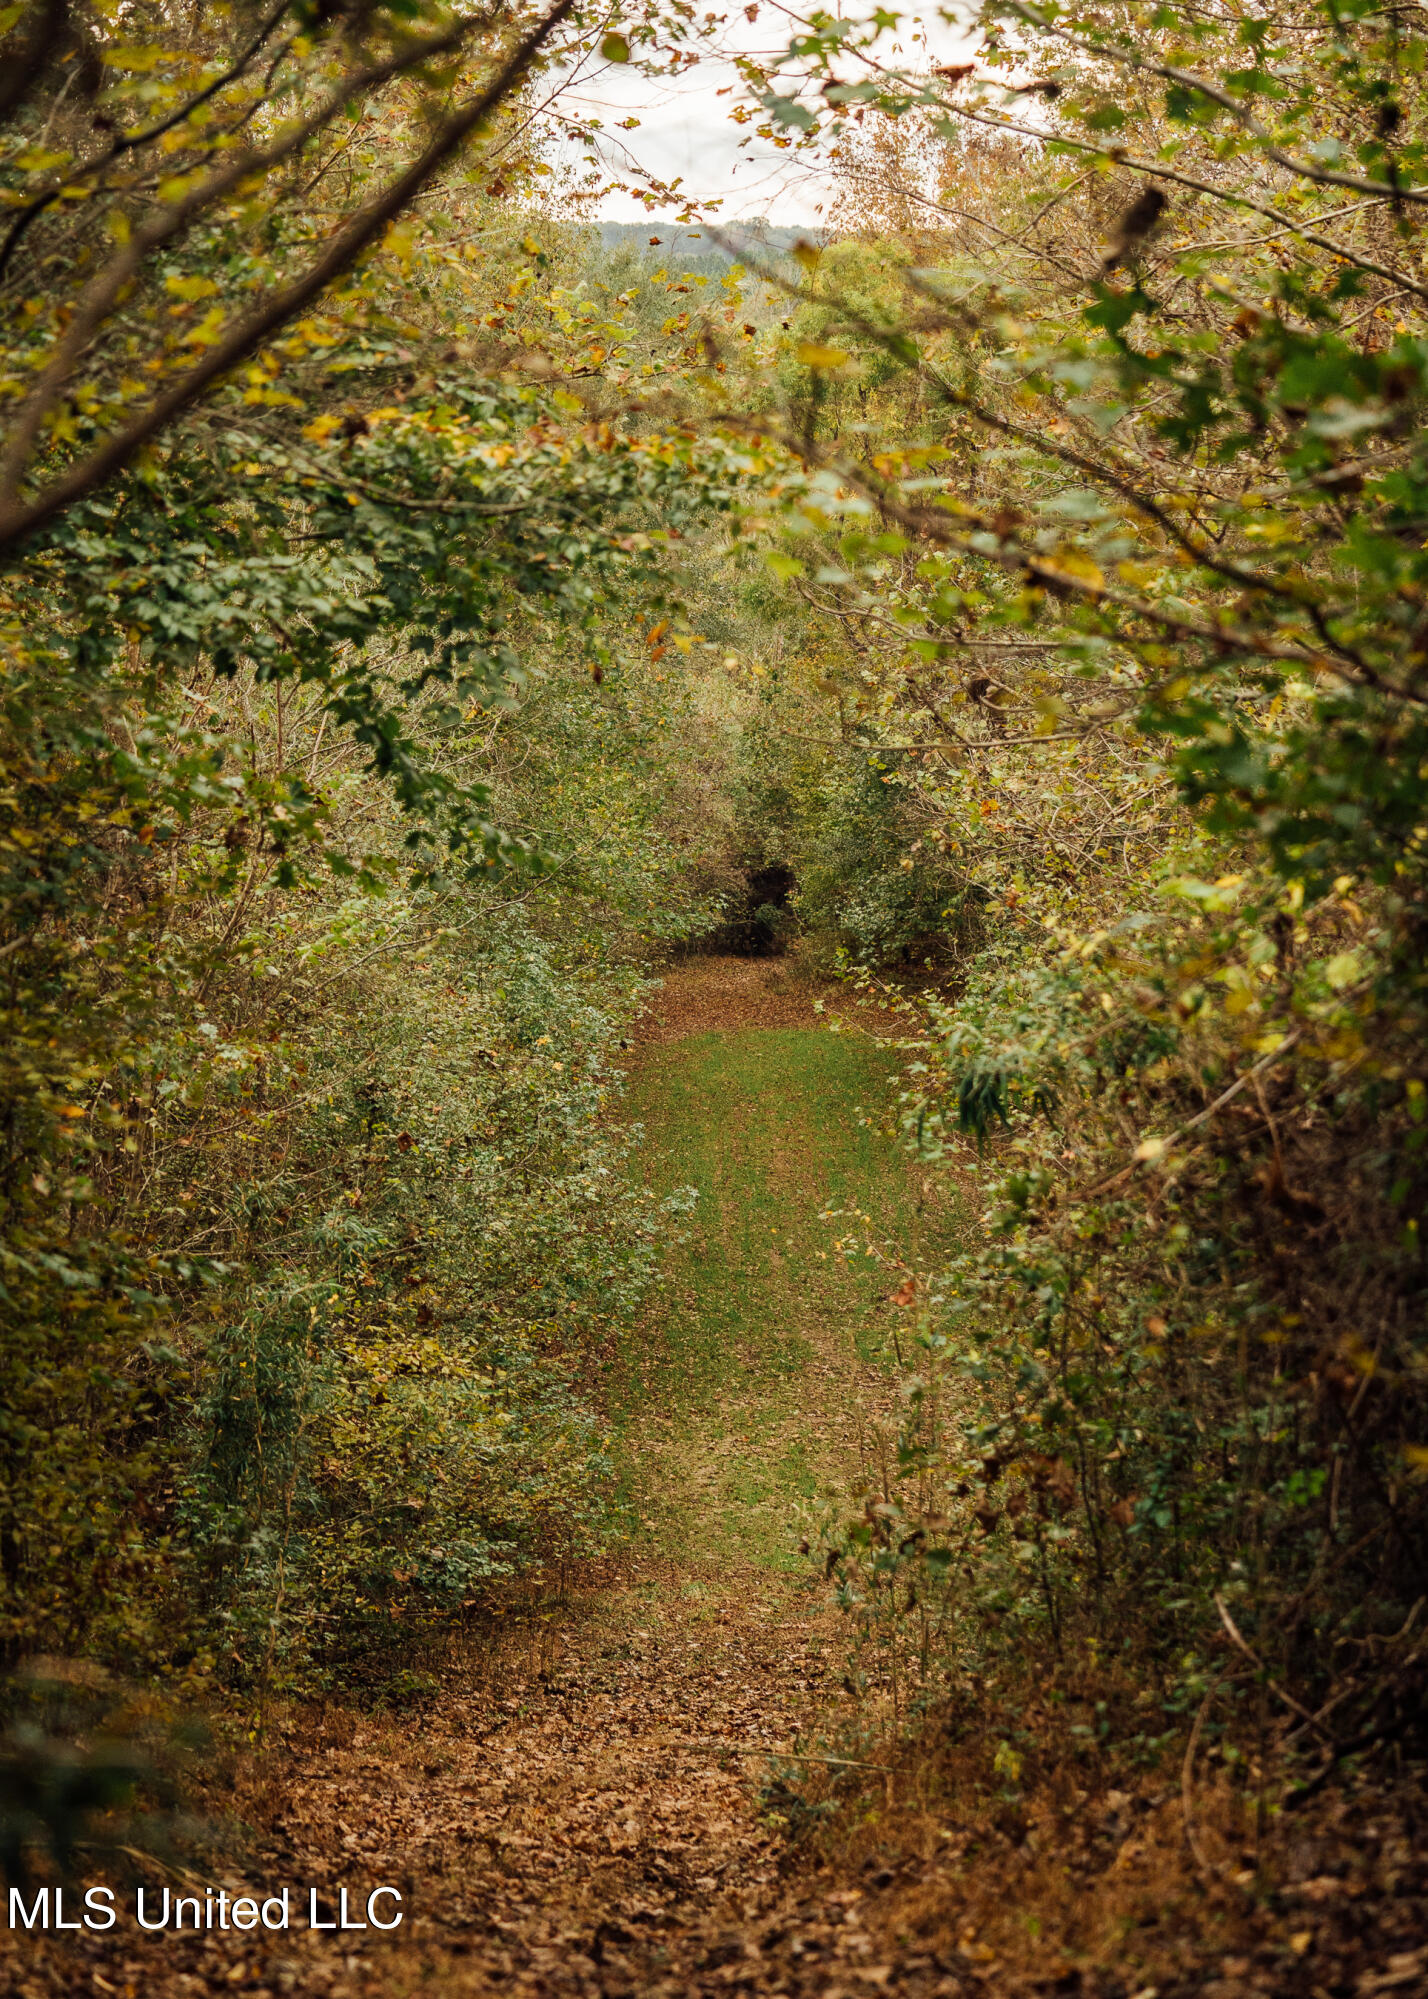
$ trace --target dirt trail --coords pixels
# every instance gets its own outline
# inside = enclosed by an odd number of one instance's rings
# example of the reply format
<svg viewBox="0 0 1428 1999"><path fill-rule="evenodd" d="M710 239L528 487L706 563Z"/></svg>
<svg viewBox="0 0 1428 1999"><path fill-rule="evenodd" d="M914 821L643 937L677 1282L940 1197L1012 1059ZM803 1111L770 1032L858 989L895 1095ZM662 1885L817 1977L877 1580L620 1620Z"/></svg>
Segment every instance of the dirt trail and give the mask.
<svg viewBox="0 0 1428 1999"><path fill-rule="evenodd" d="M375 1883L400 1889L409 1915L396 1934L136 1939L82 1939L65 1949L63 1979L36 1960L32 1992L409 1994L656 1995L833 1989L825 1972L775 1976L765 1957L788 1891L789 1846L767 1790L771 1758L837 1705L842 1671L838 1619L795 1549L790 1507L851 1460L864 1406L887 1388L857 1337L880 1275L870 1266L852 1292L826 1256L825 1184L851 1146L853 1193L864 1165L905 1178L883 1141L850 1138L852 1096L866 1053L823 1032L811 1002L769 965L723 959L676 970L648 1011L633 1057L635 1109L649 1117L651 1170L671 1184L694 1173L707 1181L687 1250L609 1373L633 1528L628 1554L442 1669L443 1691L418 1722L332 1713L273 1750L260 1783L243 1774L236 1813L272 1834L241 1870L245 1885L320 1890L320 1911L358 1910ZM840 1928L853 1992L886 1982L857 1928ZM827 1056L854 1077L825 1119L816 1064ZM834 1960L814 1947L809 1967Z"/></svg>

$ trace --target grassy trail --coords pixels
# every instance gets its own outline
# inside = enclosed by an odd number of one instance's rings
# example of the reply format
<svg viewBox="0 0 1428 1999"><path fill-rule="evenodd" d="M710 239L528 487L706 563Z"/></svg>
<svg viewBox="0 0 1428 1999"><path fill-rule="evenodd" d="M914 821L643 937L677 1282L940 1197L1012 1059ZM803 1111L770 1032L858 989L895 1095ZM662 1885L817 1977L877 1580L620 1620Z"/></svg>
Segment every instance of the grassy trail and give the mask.
<svg viewBox="0 0 1428 1999"><path fill-rule="evenodd" d="M865 1254L868 1240L913 1244L941 1219L925 1211L923 1182L869 1119L886 1106L890 1058L861 1033L831 1033L808 1012L808 1025L719 1027L719 984L697 971L683 974L682 1000L704 983L708 1008L684 1009L683 1032L648 1049L637 1064L629 1108L645 1124L647 1176L662 1192L693 1185L698 1199L657 1301L621 1351L608 1388L630 1500L650 1539L675 1561L706 1572L743 1568L805 1573L796 1551L799 1515L834 1478L848 1479L864 1445L867 1417L887 1404L887 1376L879 1355L896 1310L883 1302L898 1274ZM856 1235L861 1252L846 1260L835 1253L835 1238Z"/></svg>

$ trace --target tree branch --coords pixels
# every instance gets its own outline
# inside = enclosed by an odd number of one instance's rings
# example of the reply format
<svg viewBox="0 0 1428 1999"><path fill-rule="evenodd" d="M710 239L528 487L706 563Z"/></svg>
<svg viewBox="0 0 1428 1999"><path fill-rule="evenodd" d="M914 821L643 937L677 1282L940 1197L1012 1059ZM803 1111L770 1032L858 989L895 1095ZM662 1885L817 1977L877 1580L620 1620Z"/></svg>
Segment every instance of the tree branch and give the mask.
<svg viewBox="0 0 1428 1999"><path fill-rule="evenodd" d="M867 68L913 92L929 109L953 115L1000 133L1013 133L1033 140L1042 147L1052 138L1058 146L1208 195L1217 200L1261 214L1354 267L1384 278L1428 300L1428 290L1403 272L1335 244L1302 225L1273 205L1189 174L1162 161L1134 157L1118 147L1077 139L1059 131L1053 134L1000 113L980 111L914 85L862 50L859 57ZM1408 190L1372 186L1368 191L1390 201ZM789 7L779 7L790 18L811 29L812 24ZM1428 200L1428 190L1421 190L1422 199Z"/></svg>
<svg viewBox="0 0 1428 1999"><path fill-rule="evenodd" d="M1007 10L1032 26L1096 58L1116 62L1143 74L1149 74L1199 93L1226 110L1278 165L1299 177L1320 185L1335 186L1396 202L1407 201L1428 206L1428 187L1414 188L1337 172L1300 159L1279 146L1239 99L1196 73L1145 60L1128 50L1083 37L1048 20L1024 0L1002 0Z"/></svg>
<svg viewBox="0 0 1428 1999"><path fill-rule="evenodd" d="M1129 618L1139 619L1178 639L1192 639L1211 645L1218 653L1239 652L1256 659L1299 664L1316 674L1327 672L1352 684L1369 685L1395 699L1428 706L1428 695L1392 683L1367 664L1338 664L1325 653L1293 642L1277 641L1242 626L1174 613L1133 593L1062 568L1014 540L992 517L959 501L956 516L996 542L994 551L978 544L970 533L954 530L947 515L905 505L887 482L879 480L866 468L822 450L809 438L780 435L780 441L789 452L833 471L846 485L867 495L891 519L911 531L969 556L998 562L1039 584L1055 597L1075 596L1095 607L1108 605ZM769 421L725 411L718 420L732 428L765 435L780 434ZM1119 629L1110 634L1128 647L1145 643Z"/></svg>
<svg viewBox="0 0 1428 1999"><path fill-rule="evenodd" d="M125 151L134 150L163 136L242 75L292 5L292 0L279 0L279 4L259 27L254 37L229 69L210 81L182 106L153 126L132 135L118 135L104 151L60 176L19 210L0 248L0 279L4 276L16 248L34 222L59 198L63 190L100 173Z"/></svg>
<svg viewBox="0 0 1428 1999"><path fill-rule="evenodd" d="M0 515L0 552L12 549L74 502L118 472L181 411L305 309L361 255L514 88L555 29L571 13L575 0L561 0L526 34L484 89L444 122L424 152L342 230L326 253L303 275L258 306L229 331L190 372L155 399L147 409L34 500L14 505ZM66 371L138 263L138 245L145 251L174 233L223 188L256 169L251 161L225 170L196 195L134 238L128 252L110 267L124 266L117 283L106 273L96 280L96 297L106 300L100 311L82 311L60 347L68 353ZM402 58L402 69L432 52L428 45L419 56ZM32 438L44 413L26 420ZM297 140L288 140L277 157L285 157ZM70 340L87 317L81 341Z"/></svg>

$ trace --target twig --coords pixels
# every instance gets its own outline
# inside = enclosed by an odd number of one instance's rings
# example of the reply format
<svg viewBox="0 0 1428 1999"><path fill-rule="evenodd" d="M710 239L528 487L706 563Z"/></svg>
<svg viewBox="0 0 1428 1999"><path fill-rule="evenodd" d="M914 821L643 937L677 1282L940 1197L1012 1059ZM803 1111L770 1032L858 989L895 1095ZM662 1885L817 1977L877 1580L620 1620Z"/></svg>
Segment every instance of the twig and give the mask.
<svg viewBox="0 0 1428 1999"><path fill-rule="evenodd" d="M1400 272L1315 234L1279 209L1250 195L1193 176L1159 159L1142 159L1106 144L1076 138L1063 130L1055 135L1058 145L1132 172L1180 185L1230 205L1249 209L1289 228L1304 241L1324 249L1349 264L1409 288L1428 300L1428 289ZM927 108L972 122L996 132L1027 137L1042 147L1049 136L1045 130L1001 113L994 113L952 101L943 93L923 98ZM901 88L915 91L919 88L863 50L859 56L866 68L892 80ZM780 0L770 0L777 10L808 29L814 24ZM1313 178L1338 185L1339 176L1315 174ZM1380 197L1393 200L1395 189L1373 189ZM1428 188L1421 197L1428 199Z"/></svg>
<svg viewBox="0 0 1428 1999"><path fill-rule="evenodd" d="M356 960L345 964L315 986L307 997L313 999L335 982L348 977L385 951L395 946L399 939L397 933L383 939L372 949Z"/></svg>
<svg viewBox="0 0 1428 1999"><path fill-rule="evenodd" d="M1074 33L1056 23L1023 0L1008 0L1009 10L1033 26L1093 56L1124 64L1140 73L1154 75L1186 89L1197 91L1229 113L1249 135L1258 141L1269 158L1294 175L1322 186L1335 186L1397 202L1428 203L1428 187L1373 180L1313 164L1281 148L1240 99L1204 77L1173 65L1146 60L1127 48Z"/></svg>
<svg viewBox="0 0 1428 1999"><path fill-rule="evenodd" d="M1391 1741L1419 1723L1420 1711L1412 1707L1393 1722L1380 1728L1370 1728L1342 1744L1314 1776L1291 1791L1283 1800L1283 1809L1294 1809L1305 1802L1323 1787L1343 1760L1368 1748Z"/></svg>
<svg viewBox="0 0 1428 1999"><path fill-rule="evenodd" d="M1246 1087L1257 1079L1263 1071L1278 1061L1294 1047L1302 1037L1303 1029L1295 1029L1272 1051L1240 1076L1207 1107L1179 1128L1164 1142L1161 1157L1190 1132L1213 1117ZM1143 1161L1134 1158L1130 1163L1094 1187L1071 1196L1072 1200L1087 1200L1096 1198L1132 1174Z"/></svg>
<svg viewBox="0 0 1428 1999"><path fill-rule="evenodd" d="M1226 1631L1234 1644L1264 1678L1265 1685L1306 1724L1312 1727L1328 1741L1333 1741L1327 1731L1322 1729L1314 1716L1282 1688L1269 1674L1262 1661L1241 1634L1220 1594L1216 1592L1212 1598Z"/></svg>
<svg viewBox="0 0 1428 1999"><path fill-rule="evenodd" d="M960 502L955 516L905 504L897 498L891 484L806 437L789 436L768 420L725 409L718 418L727 427L761 436L773 435L793 454L834 472L846 485L867 495L889 519L945 548L1000 563L1011 572L1044 586L1053 596L1076 595L1104 613L1107 606L1124 616L1141 620L1179 640L1201 640L1213 646L1218 656L1240 651L1262 660L1294 661L1316 673L1332 673L1350 685L1371 686L1393 698L1428 706L1428 695L1394 683L1355 654L1350 665L1338 665L1325 654L1297 643L1279 643L1238 625L1174 613L1145 598L1062 567L1006 535L990 514ZM1131 648L1146 643L1117 625L1103 635ZM1000 546L993 556L972 531L995 533ZM1347 660L1351 657L1338 645L1333 647ZM967 524L954 529L952 519Z"/></svg>
<svg viewBox="0 0 1428 1999"><path fill-rule="evenodd" d="M15 497L0 525L0 548L12 547L125 466L151 437L315 300L360 257L520 82L553 32L569 16L575 0L560 0L524 35L487 85L441 125L423 153L358 213L307 271L238 321L193 368L130 422L28 504L19 498L20 477L53 388L57 388L118 293L136 272L141 256L184 226L229 186L265 165L264 158L239 160L132 239L130 247L100 275L16 421L6 473ZM385 67L397 74L416 65L409 53ZM352 96L353 79L329 110ZM292 152L294 140L279 141L279 156ZM442 47L460 37L435 38ZM433 45L422 44L422 60Z"/></svg>
<svg viewBox="0 0 1428 1999"><path fill-rule="evenodd" d="M1209 1866L1196 1836L1193 1812L1193 1770L1194 1760L1204 1720L1218 1687L1218 1682L1206 1695L1195 1717L1182 1764L1181 1779L1182 1816L1186 1837L1193 1859L1202 1875L1210 1873Z"/></svg>
<svg viewBox="0 0 1428 1999"><path fill-rule="evenodd" d="M1048 250L1026 244L1009 232L971 212L934 199L904 185L896 190L906 198L915 201L937 213L970 222L991 234L1000 237L1025 255L1050 263L1079 284L1087 283L1089 275L1064 262Z"/></svg>

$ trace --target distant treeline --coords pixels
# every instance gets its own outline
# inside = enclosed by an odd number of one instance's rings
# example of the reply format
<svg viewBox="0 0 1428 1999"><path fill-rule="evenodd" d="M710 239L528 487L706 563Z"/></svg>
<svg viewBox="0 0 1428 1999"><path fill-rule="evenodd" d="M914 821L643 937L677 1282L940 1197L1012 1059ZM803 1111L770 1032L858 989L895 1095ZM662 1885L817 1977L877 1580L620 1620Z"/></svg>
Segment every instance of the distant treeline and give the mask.
<svg viewBox="0 0 1428 1999"><path fill-rule="evenodd" d="M824 232L791 226L774 225L765 218L695 227L666 225L653 218L647 221L625 223L605 220L596 224L602 244L608 251L623 247L657 250L663 261L721 272L734 262L745 262L754 270L761 266L781 266L799 241L821 240Z"/></svg>

